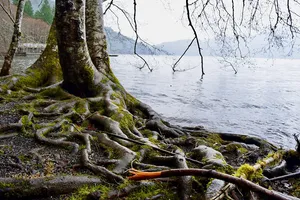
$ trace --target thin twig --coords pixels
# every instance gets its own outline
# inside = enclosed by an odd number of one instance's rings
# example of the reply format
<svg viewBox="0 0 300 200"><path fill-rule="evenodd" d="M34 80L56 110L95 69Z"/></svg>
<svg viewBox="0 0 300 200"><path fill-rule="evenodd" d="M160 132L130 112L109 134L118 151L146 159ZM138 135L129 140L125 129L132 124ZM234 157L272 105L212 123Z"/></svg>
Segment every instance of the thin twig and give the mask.
<svg viewBox="0 0 300 200"><path fill-rule="evenodd" d="M198 39L198 36L196 31L192 23L190 15L189 4L189 0L186 0L186 6L187 16L189 23L189 25L191 28L195 37L197 44L198 50L200 57L201 67L202 73L201 77L202 79L204 74L205 76L204 70L203 57L201 48L200 43Z"/></svg>
<svg viewBox="0 0 300 200"><path fill-rule="evenodd" d="M190 43L185 50L179 58L175 63L172 68L173 72L178 71L175 69L178 63L179 63L183 56L184 56L191 46L196 38L195 36L192 41L191 39L191 42Z"/></svg>
<svg viewBox="0 0 300 200"><path fill-rule="evenodd" d="M134 46L134 54L140 58L144 63L142 67L139 67L139 69L141 69L145 67L143 66L147 66L147 67L151 73L153 70L149 65L145 59L140 55L137 52L137 45L139 37L138 33L138 29L136 17L137 11L136 7L137 5L136 0L134 0L134 27L135 37L136 35Z"/></svg>
<svg viewBox="0 0 300 200"><path fill-rule="evenodd" d="M3 3L0 3L0 6L4 11L10 19L14 25L15 21L12 16L6 9L7 8L5 8Z"/></svg>

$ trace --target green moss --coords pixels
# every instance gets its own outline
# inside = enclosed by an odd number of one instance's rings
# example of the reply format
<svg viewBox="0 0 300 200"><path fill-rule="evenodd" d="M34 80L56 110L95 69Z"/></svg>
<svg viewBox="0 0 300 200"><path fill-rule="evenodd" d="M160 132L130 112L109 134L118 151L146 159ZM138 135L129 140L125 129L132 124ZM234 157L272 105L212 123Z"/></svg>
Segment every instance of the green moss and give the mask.
<svg viewBox="0 0 300 200"><path fill-rule="evenodd" d="M218 134L214 134L212 133L208 135L206 139L205 137L205 142L206 142L208 146L212 147L217 150L219 150L220 146L222 145L223 141Z"/></svg>
<svg viewBox="0 0 300 200"><path fill-rule="evenodd" d="M105 112L106 104L105 106L105 101L103 100L98 100L100 101L92 102L89 103L90 107L90 111L92 112L96 112L97 110L100 114L104 114Z"/></svg>
<svg viewBox="0 0 300 200"><path fill-rule="evenodd" d="M228 174L233 174L234 172L234 168L230 165L226 164L228 165L220 166L216 166L215 169L217 171Z"/></svg>
<svg viewBox="0 0 300 200"><path fill-rule="evenodd" d="M76 103L74 108L77 113L82 114L83 114L87 111L85 106L86 104L86 102L82 100L83 101L79 101Z"/></svg>
<svg viewBox="0 0 300 200"><path fill-rule="evenodd" d="M86 73L85 75L85 79L86 77L88 81L89 79L90 81L94 79L94 72L93 68L89 65L85 65L87 66L84 66L84 73Z"/></svg>
<svg viewBox="0 0 300 200"><path fill-rule="evenodd" d="M145 137L149 138L153 136L153 135L152 131L148 129L143 129L145 130L141 130L141 132Z"/></svg>
<svg viewBox="0 0 300 200"><path fill-rule="evenodd" d="M236 149L241 153L244 154L248 152L249 151L245 148L240 148Z"/></svg>
<svg viewBox="0 0 300 200"><path fill-rule="evenodd" d="M26 115L21 117L21 121L23 125L23 126L28 127L32 125L31 119L30 121L27 115Z"/></svg>
<svg viewBox="0 0 300 200"><path fill-rule="evenodd" d="M161 193L162 197L158 199L164 200L170 200L170 199L174 200L179 199L179 198L176 191L173 191L165 188L170 188L169 184L156 182L157 183L153 184L150 183L146 185L144 185L131 192L126 199L127 200L140 200L150 198Z"/></svg>
<svg viewBox="0 0 300 200"><path fill-rule="evenodd" d="M225 160L224 159L224 157L220 154L215 154L214 158L219 159Z"/></svg>
<svg viewBox="0 0 300 200"><path fill-rule="evenodd" d="M105 84L106 83L110 80L106 77L103 77L101 81L101 83Z"/></svg>
<svg viewBox="0 0 300 200"><path fill-rule="evenodd" d="M93 192L100 191L101 193L101 200L107 199L108 192L114 189L106 185L102 184L101 185L99 184L100 185L90 186L84 186L79 189L77 189L79 190L68 199L71 200L86 200L87 196L91 193Z"/></svg>
<svg viewBox="0 0 300 200"><path fill-rule="evenodd" d="M291 179L290 182L292 186L293 190L292 188L292 195L299 198L300 196L300 180L297 178L293 179Z"/></svg>
<svg viewBox="0 0 300 200"><path fill-rule="evenodd" d="M250 166L249 164L245 164L241 166L240 167L236 172L234 175L238 177L240 177L245 176L248 180L252 180L256 179L254 180L261 179L263 177L262 173L262 169L256 170L255 170L253 166Z"/></svg>
<svg viewBox="0 0 300 200"><path fill-rule="evenodd" d="M34 70L30 69L27 71L29 75L24 76L19 78L18 82L16 83L15 88L21 88L25 86L31 87L35 87L42 86L45 78L46 73L42 73L44 72L41 70Z"/></svg>
<svg viewBox="0 0 300 200"><path fill-rule="evenodd" d="M24 111L34 112L32 113L36 112L36 110L33 104L31 103L25 103L21 104L18 104L16 107L16 109L21 110L19 111L26 110Z"/></svg>
<svg viewBox="0 0 300 200"><path fill-rule="evenodd" d="M126 103L127 105L138 106L140 103L136 98L129 94L127 94L126 97Z"/></svg>
<svg viewBox="0 0 300 200"><path fill-rule="evenodd" d="M112 119L119 122L121 130L126 133L127 129L132 130L134 126L134 122L132 114L131 114L127 111L121 108L120 108L117 113L116 111L111 117L110 115L111 119Z"/></svg>
<svg viewBox="0 0 300 200"><path fill-rule="evenodd" d="M29 157L26 155L22 154L17 157L23 162L25 162L30 161Z"/></svg>
<svg viewBox="0 0 300 200"><path fill-rule="evenodd" d="M73 96L66 92L61 88L60 87L56 87L54 88L50 88L45 90L38 94L42 98L47 97L60 100L64 100L72 98Z"/></svg>
<svg viewBox="0 0 300 200"><path fill-rule="evenodd" d="M80 150L86 149L86 145L80 145L79 147L79 151Z"/></svg>
<svg viewBox="0 0 300 200"><path fill-rule="evenodd" d="M14 184L10 183L6 183L0 182L0 189L10 188L14 187Z"/></svg>

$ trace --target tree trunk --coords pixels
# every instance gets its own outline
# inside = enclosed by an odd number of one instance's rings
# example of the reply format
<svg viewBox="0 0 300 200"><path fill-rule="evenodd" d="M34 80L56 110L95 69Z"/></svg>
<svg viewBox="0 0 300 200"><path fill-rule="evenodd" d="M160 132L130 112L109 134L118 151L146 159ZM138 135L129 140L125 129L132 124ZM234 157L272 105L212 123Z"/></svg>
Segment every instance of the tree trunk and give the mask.
<svg viewBox="0 0 300 200"><path fill-rule="evenodd" d="M93 63L99 71L106 72L110 73L111 71L109 64L109 57L107 51L107 47L106 36L104 32L104 24L103 17L102 0L89 0L86 6L86 25L87 43L89 51L89 53Z"/></svg>
<svg viewBox="0 0 300 200"><path fill-rule="evenodd" d="M11 67L12 62L18 47L19 42L21 35L21 28L23 15L25 3L26 0L19 0L19 1L16 14L16 19L14 25L14 30L11 43L8 51L5 57L4 61L0 74L0 76L4 76L9 75Z"/></svg>
<svg viewBox="0 0 300 200"><path fill-rule="evenodd" d="M59 61L57 45L56 30L56 26L55 19L54 19L50 29L45 50L43 52L33 65L27 69L26 73L30 76L34 77L35 81L30 81L30 84L26 84L29 86L33 87L46 86L54 84L62 80L62 72L61 67Z"/></svg>
<svg viewBox="0 0 300 200"><path fill-rule="evenodd" d="M85 1L80 1L72 0L68 1L60 0L56 0L56 19L60 19L56 21L57 29L57 38L60 62L63 74L63 88L74 95L82 97L90 97L98 95L103 88L101 86L101 82L103 75L97 69L90 58L86 41L85 24Z"/></svg>

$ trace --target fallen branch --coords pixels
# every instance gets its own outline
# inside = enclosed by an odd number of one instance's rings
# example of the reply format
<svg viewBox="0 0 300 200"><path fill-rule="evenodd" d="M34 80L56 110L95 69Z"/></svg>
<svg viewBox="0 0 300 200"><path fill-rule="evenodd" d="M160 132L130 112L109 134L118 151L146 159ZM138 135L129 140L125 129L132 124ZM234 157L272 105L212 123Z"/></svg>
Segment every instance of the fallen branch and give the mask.
<svg viewBox="0 0 300 200"><path fill-rule="evenodd" d="M31 179L13 178L0 178L0 199L20 199L18 198L26 199L30 199L38 197L45 197L71 193L72 192L85 185L92 185L104 183L100 179L96 177L86 176L58 176L56 177L47 177Z"/></svg>
<svg viewBox="0 0 300 200"><path fill-rule="evenodd" d="M222 173L214 170L199 169L195 169L189 168L191 169L176 169L154 172L144 172L133 169L131 169L128 171L134 175L127 178L130 180L145 180L164 177L179 176L199 176L211 178L215 178L226 181L239 186L261 194L264 195L270 199L285 200L291 199L284 196L284 195L280 193L276 193L270 190L264 188L252 182L245 179Z"/></svg>
<svg viewBox="0 0 300 200"><path fill-rule="evenodd" d="M269 179L267 179L267 181L271 181L284 180L292 178L296 178L300 177L300 172L296 172L294 173L293 173L281 176L276 177Z"/></svg>
<svg viewBox="0 0 300 200"><path fill-rule="evenodd" d="M250 178L249 177L251 172L251 174L252 174L256 172L260 169L263 168L268 165L282 158L281 154L276 152L272 157L267 158L264 160L260 162L249 168L250 171L247 170L247 172L250 174L240 173L239 175L239 170L242 171L243 170L240 170L243 166L242 166L236 171L238 172L236 175L241 178L244 179ZM226 192L233 190L235 187L235 185L231 183L229 183L217 194L212 198L211 199L211 200L222 199L226 194Z"/></svg>

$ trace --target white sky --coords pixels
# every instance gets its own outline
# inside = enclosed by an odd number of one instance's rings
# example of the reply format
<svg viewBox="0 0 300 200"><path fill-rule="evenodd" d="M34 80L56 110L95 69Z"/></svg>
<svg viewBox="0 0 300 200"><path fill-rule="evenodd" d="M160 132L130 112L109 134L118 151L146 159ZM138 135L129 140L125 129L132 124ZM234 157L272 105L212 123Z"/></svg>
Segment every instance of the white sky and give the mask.
<svg viewBox="0 0 300 200"><path fill-rule="evenodd" d="M138 31L141 38L152 44L158 44L164 42L184 39L188 39L193 38L192 30L186 25L188 24L185 16L183 16L183 20L181 19L183 13L185 1L181 0L172 0L171 4L164 0L137 0L137 9ZM126 20L122 14L118 12L116 8L112 7L115 12L118 13L121 32L124 35L134 38L134 33ZM111 27L118 32L118 30L116 19L109 11L105 17L105 26ZM128 1L120 0L115 2L116 4L124 8L132 14L133 12L133 0ZM104 6L104 10L107 4L107 2Z"/></svg>

